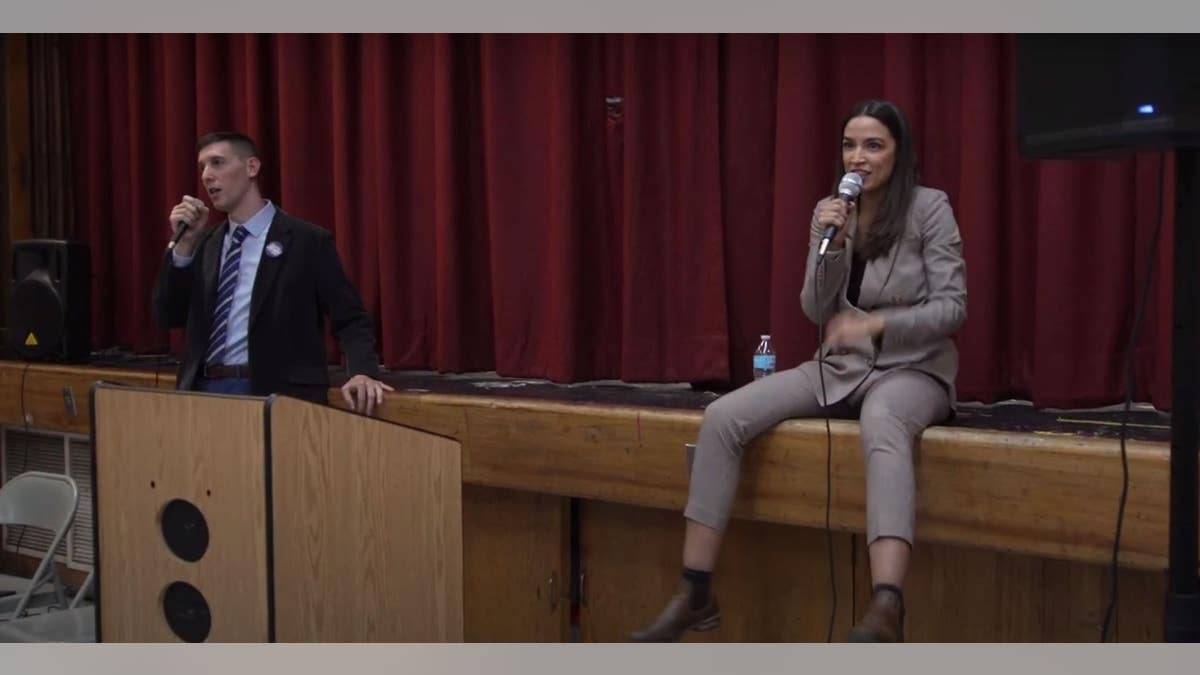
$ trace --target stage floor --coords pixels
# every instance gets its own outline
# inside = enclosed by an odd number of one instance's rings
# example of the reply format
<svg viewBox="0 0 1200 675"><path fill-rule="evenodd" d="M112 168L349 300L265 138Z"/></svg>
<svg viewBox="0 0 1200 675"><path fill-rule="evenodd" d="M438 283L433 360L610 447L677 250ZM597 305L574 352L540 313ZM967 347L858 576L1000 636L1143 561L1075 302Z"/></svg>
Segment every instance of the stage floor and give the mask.
<svg viewBox="0 0 1200 675"><path fill-rule="evenodd" d="M429 371L387 371L379 377L400 392L482 396L521 399L548 400L567 403L699 411L725 392L695 388L687 384L634 384L617 381L598 381L569 384L559 384L540 379L500 377L495 373L446 374ZM1034 409L1028 402L1009 401L991 404L960 401L955 419L938 426L1053 435L1119 439L1122 411L1120 406L1089 410ZM1128 416L1127 439L1163 443L1170 441L1170 414L1137 405ZM173 375L179 365L169 358L113 355L91 359L87 366L154 370ZM346 379L342 368L330 368L331 383L337 385Z"/></svg>

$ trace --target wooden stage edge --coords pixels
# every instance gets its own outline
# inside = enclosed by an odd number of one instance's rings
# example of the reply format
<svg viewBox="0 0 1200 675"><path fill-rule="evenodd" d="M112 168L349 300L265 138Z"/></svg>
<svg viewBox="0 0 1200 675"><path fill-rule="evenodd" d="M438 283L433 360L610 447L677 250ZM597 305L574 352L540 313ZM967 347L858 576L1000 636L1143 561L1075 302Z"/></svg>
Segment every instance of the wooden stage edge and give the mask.
<svg viewBox="0 0 1200 675"><path fill-rule="evenodd" d="M680 512L686 502L688 477L685 444L694 441L702 416L697 412L478 396L390 393L378 416L399 423L456 439L463 444L463 483ZM1122 475L1118 443L1104 439L935 427L923 434L918 457L917 541L1104 565L1110 559ZM823 529L825 520L826 439L823 420L799 420L782 423L747 449L735 516L752 521ZM1 362L0 367L0 424L83 434L89 433L88 389L97 380L147 387L172 388L175 378L144 371ZM1153 572L1167 568L1169 449L1165 443L1128 442L1130 480L1120 558L1122 567ZM855 422L833 421L831 524L838 531L861 533L864 529L865 486L863 461ZM65 401L75 399L74 413Z"/></svg>

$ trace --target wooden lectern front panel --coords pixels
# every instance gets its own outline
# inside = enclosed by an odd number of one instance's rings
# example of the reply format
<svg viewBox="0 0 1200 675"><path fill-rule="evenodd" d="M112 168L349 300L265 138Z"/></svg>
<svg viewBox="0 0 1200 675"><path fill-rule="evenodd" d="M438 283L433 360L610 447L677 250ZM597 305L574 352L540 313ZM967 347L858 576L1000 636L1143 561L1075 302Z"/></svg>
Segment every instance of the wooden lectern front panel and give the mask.
<svg viewBox="0 0 1200 675"><path fill-rule="evenodd" d="M367 642L461 641L463 637L461 452L459 442L339 410L280 397L271 403L271 442L273 462L277 636L278 641Z"/></svg>
<svg viewBox="0 0 1200 675"><path fill-rule="evenodd" d="M211 616L207 642L265 642L269 640L268 539L265 440L265 404L263 400L188 393L97 387L94 405L101 639L106 642L182 642L164 617L164 594L175 581L190 584L202 595ZM196 561L186 561L169 548L162 528L164 509L176 499L198 508L208 535L207 547ZM195 626L197 611L184 607L182 622ZM183 538L195 537L196 523L188 522L184 528Z"/></svg>

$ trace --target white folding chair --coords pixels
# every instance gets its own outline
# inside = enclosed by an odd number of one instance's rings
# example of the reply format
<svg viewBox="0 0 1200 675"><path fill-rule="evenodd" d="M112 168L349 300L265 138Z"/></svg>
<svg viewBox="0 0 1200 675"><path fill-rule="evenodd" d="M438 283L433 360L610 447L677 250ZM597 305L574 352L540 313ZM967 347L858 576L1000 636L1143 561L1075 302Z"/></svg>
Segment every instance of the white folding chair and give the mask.
<svg viewBox="0 0 1200 675"><path fill-rule="evenodd" d="M0 488L0 525L35 527L53 532L53 539L33 576L29 578L10 575L0 575L0 591L7 590L14 593L0 599L0 621L19 618L24 614L35 594L45 585L51 584L59 606L66 609L67 604L65 592L55 566L54 554L71 527L78 503L78 488L73 479L66 475L34 471L21 474L11 479Z"/></svg>
<svg viewBox="0 0 1200 675"><path fill-rule="evenodd" d="M96 641L95 620L96 608L94 604L84 602L85 595L90 592L95 576L94 569L85 580L72 600L68 609L32 615L0 623L0 643L60 642L67 643L88 643Z"/></svg>
<svg viewBox="0 0 1200 675"><path fill-rule="evenodd" d="M93 604L84 607L38 614L0 623L0 643L34 643L48 642L71 643L96 643L95 616L96 608Z"/></svg>

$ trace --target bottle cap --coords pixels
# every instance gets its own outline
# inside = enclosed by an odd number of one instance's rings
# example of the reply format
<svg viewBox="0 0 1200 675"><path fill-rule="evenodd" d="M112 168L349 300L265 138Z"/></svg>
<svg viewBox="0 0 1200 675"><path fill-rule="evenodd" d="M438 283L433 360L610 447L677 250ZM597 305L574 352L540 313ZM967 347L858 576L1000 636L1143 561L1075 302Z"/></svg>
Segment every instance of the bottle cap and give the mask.
<svg viewBox="0 0 1200 675"><path fill-rule="evenodd" d="M765 335L761 335L760 338L762 340L766 340L770 339L770 335L768 334L763 334Z"/></svg>

